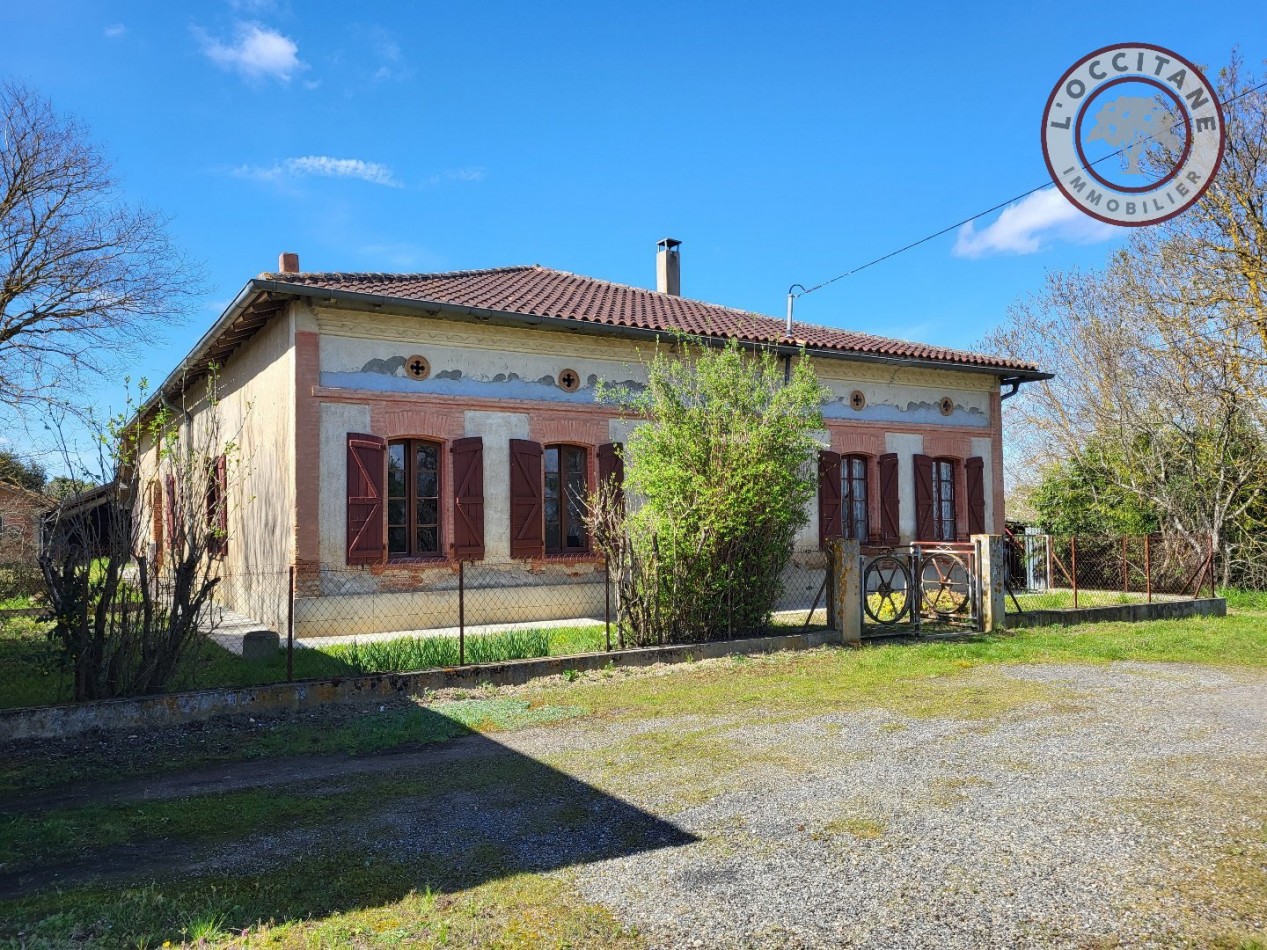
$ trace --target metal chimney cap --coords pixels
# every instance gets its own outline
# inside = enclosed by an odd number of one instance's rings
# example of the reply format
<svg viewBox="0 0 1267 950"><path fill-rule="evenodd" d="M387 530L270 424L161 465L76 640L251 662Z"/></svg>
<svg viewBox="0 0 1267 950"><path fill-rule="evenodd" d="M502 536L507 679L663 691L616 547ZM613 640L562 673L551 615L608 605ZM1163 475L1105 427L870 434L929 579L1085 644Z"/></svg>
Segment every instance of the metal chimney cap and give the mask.
<svg viewBox="0 0 1267 950"><path fill-rule="evenodd" d="M670 250L681 245L682 241L675 239L666 237L657 242L657 247L666 250Z"/></svg>

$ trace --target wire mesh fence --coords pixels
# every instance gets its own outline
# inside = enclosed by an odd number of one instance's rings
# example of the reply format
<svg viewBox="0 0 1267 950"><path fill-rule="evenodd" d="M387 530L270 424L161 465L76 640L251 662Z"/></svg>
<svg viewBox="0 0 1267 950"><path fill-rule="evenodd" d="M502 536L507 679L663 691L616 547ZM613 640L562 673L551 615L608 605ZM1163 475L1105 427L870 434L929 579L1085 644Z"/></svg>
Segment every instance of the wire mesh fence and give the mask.
<svg viewBox="0 0 1267 950"><path fill-rule="evenodd" d="M1008 535L1009 568L1008 573L1009 610L1025 611L1109 606L1193 598L1206 589L1213 595L1210 548L1184 538L1165 536L1126 536L1027 534Z"/></svg>
<svg viewBox="0 0 1267 950"><path fill-rule="evenodd" d="M206 644L198 661L201 685L278 681L406 671L549 656L567 656L622 649L634 644L619 603L618 587L605 561L590 557L529 562L407 562L360 568L319 568L222 576L207 616ZM782 575L782 591L761 630L733 630L730 639L761 634L787 634L823 628L827 622L825 555L818 551L795 552Z"/></svg>

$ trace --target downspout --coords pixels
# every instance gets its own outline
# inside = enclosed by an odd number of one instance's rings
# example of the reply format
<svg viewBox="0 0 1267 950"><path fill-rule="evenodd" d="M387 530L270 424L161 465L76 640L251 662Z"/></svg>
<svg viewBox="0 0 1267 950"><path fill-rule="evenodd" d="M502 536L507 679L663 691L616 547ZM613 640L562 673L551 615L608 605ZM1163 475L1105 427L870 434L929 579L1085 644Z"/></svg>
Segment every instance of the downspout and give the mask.
<svg viewBox="0 0 1267 950"><path fill-rule="evenodd" d="M1011 385L1010 391L1001 394L1000 401L1004 401L1016 395L1019 390L1022 380L1014 377L1000 377L1000 385Z"/></svg>

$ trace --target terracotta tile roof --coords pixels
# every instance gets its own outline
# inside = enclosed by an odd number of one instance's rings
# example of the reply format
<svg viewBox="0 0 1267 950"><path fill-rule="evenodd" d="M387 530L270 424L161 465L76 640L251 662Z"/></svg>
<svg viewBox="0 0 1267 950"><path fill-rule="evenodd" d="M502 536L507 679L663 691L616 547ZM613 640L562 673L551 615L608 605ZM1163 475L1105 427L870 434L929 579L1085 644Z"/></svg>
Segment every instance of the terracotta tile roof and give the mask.
<svg viewBox="0 0 1267 950"><path fill-rule="evenodd" d="M260 278L309 287L459 305L500 312L573 320L584 323L735 338L744 342L784 343L785 322L776 318L532 265L430 274L341 273L263 273ZM793 322L793 340L812 349L917 359L1022 372L1037 371L1032 364L981 354L885 338L852 331Z"/></svg>

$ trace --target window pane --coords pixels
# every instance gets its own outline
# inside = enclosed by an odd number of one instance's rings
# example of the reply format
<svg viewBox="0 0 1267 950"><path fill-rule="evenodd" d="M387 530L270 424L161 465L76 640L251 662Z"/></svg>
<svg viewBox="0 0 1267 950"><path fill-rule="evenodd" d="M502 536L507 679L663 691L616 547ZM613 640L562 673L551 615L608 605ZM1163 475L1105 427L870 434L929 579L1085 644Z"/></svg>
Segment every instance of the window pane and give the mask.
<svg viewBox="0 0 1267 950"><path fill-rule="evenodd" d="M557 449L546 450L547 459L553 454L556 464L553 471L547 471L544 480L545 491L544 498L545 542L547 551L558 551L561 545L560 502L560 479L557 469Z"/></svg>
<svg viewBox="0 0 1267 950"><path fill-rule="evenodd" d="M400 554L407 554L407 529L404 527L389 527L388 532L388 544L389 554L397 555Z"/></svg>
<svg viewBox="0 0 1267 950"><path fill-rule="evenodd" d="M388 466L387 493L389 497L402 497L406 494L405 455L405 445L401 443L390 443L388 454Z"/></svg>
<svg viewBox="0 0 1267 950"><path fill-rule="evenodd" d="M420 527L417 528L417 542L416 553L421 554L431 554L438 553L439 548L438 541L438 531L436 527Z"/></svg>
<svg viewBox="0 0 1267 950"><path fill-rule="evenodd" d="M434 472L418 471L416 481L416 495L420 498L434 498L438 496L438 475Z"/></svg>
<svg viewBox="0 0 1267 950"><path fill-rule="evenodd" d="M566 546L570 549L584 549L587 545L586 533L584 523L584 495L582 491L569 491L568 500L567 535Z"/></svg>
<svg viewBox="0 0 1267 950"><path fill-rule="evenodd" d="M544 468L547 473L553 472L556 473L559 471L559 450L556 446L544 449Z"/></svg>
<svg viewBox="0 0 1267 950"><path fill-rule="evenodd" d="M433 526L438 524L438 505L436 499L421 499L417 502L416 509L416 524L420 526Z"/></svg>
<svg viewBox="0 0 1267 950"><path fill-rule="evenodd" d="M406 524L406 502L403 500L390 500L388 503L388 525L402 526Z"/></svg>
<svg viewBox="0 0 1267 950"><path fill-rule="evenodd" d="M587 454L585 450L575 447L568 447L565 452L567 491L566 533L565 545L568 550L584 550L588 545L584 522L585 502L588 487L587 468Z"/></svg>
<svg viewBox="0 0 1267 950"><path fill-rule="evenodd" d="M424 442L415 443L416 449L416 463L419 471L436 471L438 467L438 448L434 443Z"/></svg>
<svg viewBox="0 0 1267 950"><path fill-rule="evenodd" d="M418 516L414 521L421 526L424 524L440 524L440 505L437 504L435 498L418 498Z"/></svg>

